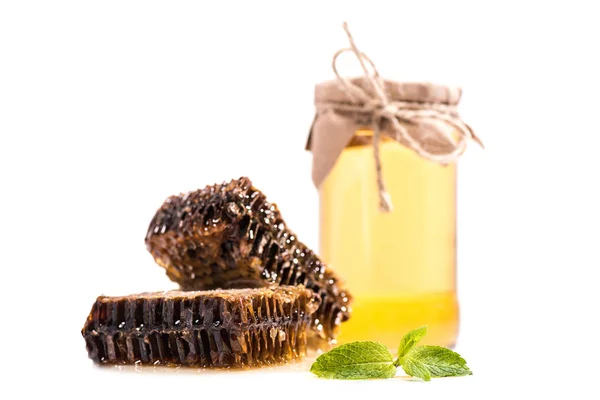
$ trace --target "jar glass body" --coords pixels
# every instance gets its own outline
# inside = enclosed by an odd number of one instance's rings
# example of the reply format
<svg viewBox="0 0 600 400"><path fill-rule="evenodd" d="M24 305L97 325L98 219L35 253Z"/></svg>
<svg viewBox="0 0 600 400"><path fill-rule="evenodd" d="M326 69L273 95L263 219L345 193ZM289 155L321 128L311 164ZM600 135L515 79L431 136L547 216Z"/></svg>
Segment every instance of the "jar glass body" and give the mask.
<svg viewBox="0 0 600 400"><path fill-rule="evenodd" d="M422 325L428 325L428 332L422 343L453 347L458 331L458 306L456 292L456 164L443 166L420 157L411 150L391 139L383 138L380 143L383 178L395 208L389 213L380 213L372 141L372 131L364 130L357 133L338 159L334 167L320 187L320 253L326 262L344 278L354 298L352 316L342 327L339 338L340 343L356 340L375 340L395 348L403 334Z"/></svg>

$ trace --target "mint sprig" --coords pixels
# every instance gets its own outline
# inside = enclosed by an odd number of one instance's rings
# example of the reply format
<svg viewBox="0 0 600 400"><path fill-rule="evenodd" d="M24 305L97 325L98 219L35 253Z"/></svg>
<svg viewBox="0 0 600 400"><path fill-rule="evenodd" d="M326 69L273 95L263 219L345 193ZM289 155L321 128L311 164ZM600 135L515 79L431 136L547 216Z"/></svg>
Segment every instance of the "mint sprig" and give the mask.
<svg viewBox="0 0 600 400"><path fill-rule="evenodd" d="M401 366L406 374L427 381L434 377L463 376L472 374L465 361L460 355L449 349L438 346L414 346L426 335L426 327L424 326L407 333L401 340L398 350L398 357L394 360L393 356L386 347L378 343L370 341L359 341L342 345L318 357L311 367L310 371L319 377L329 379L380 379L391 378L396 375L397 367Z"/></svg>
<svg viewBox="0 0 600 400"><path fill-rule="evenodd" d="M411 350L400 362L403 368L406 372L406 360L410 359L410 362L419 364L419 369L426 369L431 377L463 376L472 374L465 361L460 355L453 351L443 347L437 346L430 346L426 345L417 347ZM428 382L427 375L421 376L415 374L409 373L409 375L416 376Z"/></svg>
<svg viewBox="0 0 600 400"><path fill-rule="evenodd" d="M378 343L369 341L362 342L353 342L338 347L318 357L311 367L311 372L322 378L335 379L371 379L392 378L396 373L396 368L393 364L394 359L393 356L386 347Z"/></svg>
<svg viewBox="0 0 600 400"><path fill-rule="evenodd" d="M398 359L395 361L398 361L408 353L425 335L427 331L427 326L422 326L405 334L401 340L398 349ZM398 364L395 365L398 366Z"/></svg>

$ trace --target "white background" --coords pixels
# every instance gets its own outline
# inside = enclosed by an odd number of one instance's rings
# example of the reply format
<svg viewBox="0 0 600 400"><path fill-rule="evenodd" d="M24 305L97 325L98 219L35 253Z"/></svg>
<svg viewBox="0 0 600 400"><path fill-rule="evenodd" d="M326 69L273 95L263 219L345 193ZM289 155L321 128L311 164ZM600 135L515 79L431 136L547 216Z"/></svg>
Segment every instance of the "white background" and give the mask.
<svg viewBox="0 0 600 400"><path fill-rule="evenodd" d="M592 381L597 376L600 245L599 179L600 26L594 2L426 2L272 2L168 2L122 1L2 1L0 7L0 244L2 268L0 334L0 398L19 398L31 394L63 398L147 398L225 396L230 390L269 399L289 391L303 397L316 393L396 398L489 397L576 393L583 398L598 398L600 390ZM279 205L289 224L310 247L318 246L317 195L310 179L311 155L303 150L313 111L313 84L333 78L329 63L335 50L348 45L340 23L347 19L358 44L373 59L386 79L426 80L463 86L461 113L487 145L486 151L472 146L459 164L459 286L463 322L457 350L467 359L475 375L425 384L398 379L382 382L326 382L312 377L305 366L267 371L216 374L194 371L123 371L93 367L79 332L96 296L175 288L145 250L143 239L151 216L167 196L246 174ZM360 71L349 57L341 69L351 76Z"/></svg>

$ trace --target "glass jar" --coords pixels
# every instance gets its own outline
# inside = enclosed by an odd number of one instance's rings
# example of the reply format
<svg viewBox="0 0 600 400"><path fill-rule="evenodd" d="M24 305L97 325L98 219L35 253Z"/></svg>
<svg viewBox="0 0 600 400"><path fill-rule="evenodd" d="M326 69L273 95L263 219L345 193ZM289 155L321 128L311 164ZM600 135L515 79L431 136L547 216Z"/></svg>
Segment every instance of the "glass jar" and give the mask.
<svg viewBox="0 0 600 400"><path fill-rule="evenodd" d="M394 208L389 212L380 211L373 143L373 131L360 115L343 111L334 116L352 120L357 128L349 136L327 173L322 173L323 153L317 147L331 146L331 139L339 133L339 128L325 121L317 128L322 113L317 112L309 143L317 164L313 164L313 179L317 168L321 168L321 181L317 182L320 205L320 255L346 282L346 286L354 297L351 317L341 328L339 343L357 340L375 340L395 348L403 334L422 325L428 325L428 332L422 343L453 347L458 334L459 316L456 287L456 163L445 165L423 158L400 141L384 127L379 143L382 177ZM385 82L388 95L392 101L453 107L460 99L460 89L428 84L404 84ZM339 94L333 81L316 87L316 104L335 99ZM431 141L424 126L408 124L410 135L434 150L437 144ZM361 79L352 81L368 90ZM322 119L332 120L331 114Z"/></svg>

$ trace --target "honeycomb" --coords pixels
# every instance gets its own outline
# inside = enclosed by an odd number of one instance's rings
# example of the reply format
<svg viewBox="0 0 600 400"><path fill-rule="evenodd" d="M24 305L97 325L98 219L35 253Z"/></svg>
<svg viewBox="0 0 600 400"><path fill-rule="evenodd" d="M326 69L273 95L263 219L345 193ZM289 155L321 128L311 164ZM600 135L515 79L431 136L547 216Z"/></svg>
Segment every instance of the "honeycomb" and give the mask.
<svg viewBox="0 0 600 400"><path fill-rule="evenodd" d="M285 285L303 285L317 293L321 300L321 305L313 318L313 332L319 337L330 340L335 337L339 324L349 318L351 297L332 270L322 263L314 253L298 240L295 234L287 228L276 205L267 201L266 196L254 187L248 178L243 177L228 183L213 185L200 190L168 198L152 219L145 240L148 249L158 264L165 268L170 279L178 283L183 290L200 290L222 288L259 287L272 284Z"/></svg>
<svg viewBox="0 0 600 400"><path fill-rule="evenodd" d="M101 364L141 364L227 368L252 367L286 362L304 357L307 344L307 332L312 316L321 301L308 289L301 287L288 287L280 286L271 288L200 291L183 292L179 291L148 293L119 297L98 296L82 330L89 356L95 362Z"/></svg>

